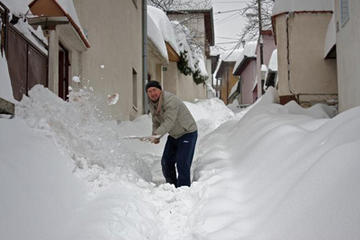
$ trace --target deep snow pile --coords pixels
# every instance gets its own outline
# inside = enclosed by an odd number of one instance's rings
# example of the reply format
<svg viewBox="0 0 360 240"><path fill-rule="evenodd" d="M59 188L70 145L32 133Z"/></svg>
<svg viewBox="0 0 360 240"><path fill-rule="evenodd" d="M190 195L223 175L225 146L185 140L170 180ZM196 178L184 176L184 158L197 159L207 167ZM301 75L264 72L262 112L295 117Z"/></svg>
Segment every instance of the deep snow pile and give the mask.
<svg viewBox="0 0 360 240"><path fill-rule="evenodd" d="M72 92L69 103L64 102L42 87L37 86L30 91L30 96L17 105L17 118L0 120L0 146L0 182L1 186L0 211L7 213L0 216L0 238L12 240L25 238L30 240L47 239L157 239L161 240L226 239L360 239L360 206L359 174L360 138L358 134L360 127L360 108L356 108L338 115L332 119L328 117L334 114L333 109L318 105L310 109L302 109L293 102L283 106L271 103L274 97L271 91L245 113L234 114L219 101L214 99L192 103L186 103L198 123L200 136L193 168L194 181L191 187L176 188L163 182L159 162L165 138L158 146L123 138L130 135L148 135L151 131L151 118L145 115L132 122L114 123L106 117L106 99L97 98L89 89Z"/></svg>
<svg viewBox="0 0 360 240"><path fill-rule="evenodd" d="M360 107L340 114L332 119L323 118L330 109L317 106L308 110L304 110L292 102L285 106L261 104L253 108L239 121L229 121L207 137L200 145L198 181L203 182L206 178L212 179L211 189L208 187L208 198L204 200L198 218L203 220L196 228L201 234L200 239L314 239L360 239L360 208L358 204L360 200L359 176L360 164L360 138L358 134L360 127ZM217 176L210 176L212 171L218 171Z"/></svg>

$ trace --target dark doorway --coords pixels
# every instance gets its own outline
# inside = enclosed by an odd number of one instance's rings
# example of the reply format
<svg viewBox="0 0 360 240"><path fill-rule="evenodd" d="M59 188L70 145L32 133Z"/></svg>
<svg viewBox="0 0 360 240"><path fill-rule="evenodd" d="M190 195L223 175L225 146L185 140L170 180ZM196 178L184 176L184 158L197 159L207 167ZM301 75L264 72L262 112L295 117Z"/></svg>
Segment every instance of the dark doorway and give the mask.
<svg viewBox="0 0 360 240"><path fill-rule="evenodd" d="M66 49L61 45L59 45L59 97L65 100L69 99L68 98L69 88L69 65L70 67L69 60L69 54L67 49Z"/></svg>

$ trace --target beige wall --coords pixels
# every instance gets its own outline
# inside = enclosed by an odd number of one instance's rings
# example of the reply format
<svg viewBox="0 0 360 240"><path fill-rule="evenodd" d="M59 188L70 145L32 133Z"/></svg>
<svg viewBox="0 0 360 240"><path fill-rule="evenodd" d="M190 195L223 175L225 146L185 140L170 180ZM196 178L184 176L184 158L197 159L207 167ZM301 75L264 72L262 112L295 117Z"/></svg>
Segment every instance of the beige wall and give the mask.
<svg viewBox="0 0 360 240"><path fill-rule="evenodd" d="M163 86L165 90L173 93L177 95L181 100L193 102L196 99L206 99L206 88L204 84L196 85L191 75L190 76L186 76L179 72L177 67L177 63L171 61L166 67L167 70L163 72L164 78Z"/></svg>
<svg viewBox="0 0 360 240"><path fill-rule="evenodd" d="M83 84L88 82L94 89L96 93L105 97L109 94L119 93L120 99L117 104L111 106L111 111L113 118L122 120L133 118L138 115L142 114L142 96L143 91L142 76L142 25L141 20L142 12L140 0L138 1L137 8L131 0L105 0L101 1L95 0L76 0L74 3L81 23L84 30L87 34L91 47L88 51L82 53L81 79ZM136 72L137 86L137 112L133 107L133 68Z"/></svg>
<svg viewBox="0 0 360 240"><path fill-rule="evenodd" d="M331 18L331 13L297 13L289 17L289 24L290 64L290 87L288 83L287 51L286 14L276 17L276 32L278 53L279 83L279 96L290 95L290 89L297 94L330 94L337 93L336 59L324 59L324 50L325 38L328 25ZM317 100L319 100L317 95Z"/></svg>
<svg viewBox="0 0 360 240"><path fill-rule="evenodd" d="M149 80L155 80L161 83L162 84L163 83L163 79L162 66L168 65L167 64L167 60L163 57L161 56L156 47L152 42L148 40L147 49L147 73L150 75L151 79Z"/></svg>
<svg viewBox="0 0 360 240"><path fill-rule="evenodd" d="M360 60L360 32L359 28L360 24L360 1L356 0L349 0L350 8L350 17L348 22L342 26L340 19L340 11L339 7L340 1L336 0L336 18L339 28L337 32L337 44L336 49L337 53L338 75L339 97L339 111L344 111L350 108L360 105L360 82L359 78L360 74L360 70L359 66Z"/></svg>

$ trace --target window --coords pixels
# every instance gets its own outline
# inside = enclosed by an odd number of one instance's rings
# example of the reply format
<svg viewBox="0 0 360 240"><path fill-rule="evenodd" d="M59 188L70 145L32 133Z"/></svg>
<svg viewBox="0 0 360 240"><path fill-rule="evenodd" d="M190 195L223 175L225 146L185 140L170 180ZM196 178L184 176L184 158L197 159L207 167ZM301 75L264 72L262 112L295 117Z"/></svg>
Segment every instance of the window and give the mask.
<svg viewBox="0 0 360 240"><path fill-rule="evenodd" d="M133 70L132 68L132 79L133 95L133 106L134 110L138 111L137 110L137 73L134 68Z"/></svg>
<svg viewBox="0 0 360 240"><path fill-rule="evenodd" d="M341 16L340 14L341 20L341 27L343 27L348 21L350 16L348 15L350 15L349 10L349 0L340 0L340 12Z"/></svg>

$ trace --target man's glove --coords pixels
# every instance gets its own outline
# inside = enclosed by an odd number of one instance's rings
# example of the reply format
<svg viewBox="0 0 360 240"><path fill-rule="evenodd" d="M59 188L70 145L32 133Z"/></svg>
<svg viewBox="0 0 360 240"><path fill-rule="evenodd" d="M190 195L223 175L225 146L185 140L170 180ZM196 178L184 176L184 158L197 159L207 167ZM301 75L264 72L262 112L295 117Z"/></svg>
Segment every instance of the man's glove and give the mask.
<svg viewBox="0 0 360 240"><path fill-rule="evenodd" d="M160 141L160 135L151 135L153 136L145 137L141 137L140 140L142 141L149 142L154 144L158 144Z"/></svg>
<svg viewBox="0 0 360 240"><path fill-rule="evenodd" d="M158 144L160 141L160 136L156 135L154 135L150 137L149 140L150 142L154 144Z"/></svg>

